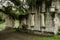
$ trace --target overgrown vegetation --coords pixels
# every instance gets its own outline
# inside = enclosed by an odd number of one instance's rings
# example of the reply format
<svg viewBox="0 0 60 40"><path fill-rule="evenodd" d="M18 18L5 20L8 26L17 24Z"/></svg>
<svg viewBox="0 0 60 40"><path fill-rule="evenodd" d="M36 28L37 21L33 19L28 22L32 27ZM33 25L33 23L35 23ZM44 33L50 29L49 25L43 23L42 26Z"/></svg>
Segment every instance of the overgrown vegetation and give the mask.
<svg viewBox="0 0 60 40"><path fill-rule="evenodd" d="M56 36L48 37L41 37L37 36L33 37L36 39L34 40L60 40L60 35L54 35Z"/></svg>

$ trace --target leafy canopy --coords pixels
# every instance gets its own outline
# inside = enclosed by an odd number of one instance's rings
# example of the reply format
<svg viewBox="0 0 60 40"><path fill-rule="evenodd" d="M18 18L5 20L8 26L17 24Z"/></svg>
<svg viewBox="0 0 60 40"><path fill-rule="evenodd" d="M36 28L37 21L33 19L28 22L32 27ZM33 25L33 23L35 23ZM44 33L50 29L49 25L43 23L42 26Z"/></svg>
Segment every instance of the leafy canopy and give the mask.
<svg viewBox="0 0 60 40"><path fill-rule="evenodd" d="M1 11L8 15L9 15L14 18L15 18L15 19L19 17L19 15L24 15L28 14L28 9L27 9L22 6L26 5L20 2L22 1L18 0L9 0L14 3L14 6L11 5L11 3L7 4L9 5L5 7L4 5L3 8L5 9L1 10Z"/></svg>

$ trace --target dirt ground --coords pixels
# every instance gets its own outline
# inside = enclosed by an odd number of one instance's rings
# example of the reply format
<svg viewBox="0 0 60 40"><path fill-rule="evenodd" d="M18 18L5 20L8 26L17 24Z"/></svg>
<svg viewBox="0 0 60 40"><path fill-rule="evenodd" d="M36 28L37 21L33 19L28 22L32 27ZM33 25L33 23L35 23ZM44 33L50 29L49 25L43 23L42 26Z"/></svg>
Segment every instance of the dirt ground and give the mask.
<svg viewBox="0 0 60 40"><path fill-rule="evenodd" d="M25 33L16 32L12 32L2 31L0 33L0 40L35 40L33 36Z"/></svg>

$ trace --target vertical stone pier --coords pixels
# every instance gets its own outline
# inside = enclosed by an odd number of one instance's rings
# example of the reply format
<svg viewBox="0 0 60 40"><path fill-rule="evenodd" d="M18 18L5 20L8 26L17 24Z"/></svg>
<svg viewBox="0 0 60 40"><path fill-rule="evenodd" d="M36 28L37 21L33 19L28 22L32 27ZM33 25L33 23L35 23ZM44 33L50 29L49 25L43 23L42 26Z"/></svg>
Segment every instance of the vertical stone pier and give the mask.
<svg viewBox="0 0 60 40"><path fill-rule="evenodd" d="M54 34L56 35L58 32L58 27L59 23L58 14L56 12L54 20L55 27L54 25Z"/></svg>
<svg viewBox="0 0 60 40"><path fill-rule="evenodd" d="M41 16L41 26L44 27L45 26L44 19L44 13L42 13Z"/></svg>
<svg viewBox="0 0 60 40"><path fill-rule="evenodd" d="M31 26L34 26L35 20L34 22L35 16L34 14L36 13L31 13Z"/></svg>

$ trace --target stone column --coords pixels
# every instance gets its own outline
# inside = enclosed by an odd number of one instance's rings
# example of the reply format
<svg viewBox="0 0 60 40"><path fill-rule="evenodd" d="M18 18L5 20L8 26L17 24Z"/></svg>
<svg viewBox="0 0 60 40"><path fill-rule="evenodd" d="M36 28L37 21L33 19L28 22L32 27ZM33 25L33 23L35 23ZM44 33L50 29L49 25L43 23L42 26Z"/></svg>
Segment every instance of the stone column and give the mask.
<svg viewBox="0 0 60 40"><path fill-rule="evenodd" d="M44 18L44 13L42 13L41 16L41 28L40 26L42 33L45 31L45 27Z"/></svg>
<svg viewBox="0 0 60 40"><path fill-rule="evenodd" d="M45 1L43 1L41 9L42 9L41 12L41 26L45 27L43 26L45 26L44 19L44 13L46 12L45 9Z"/></svg>
<svg viewBox="0 0 60 40"><path fill-rule="evenodd" d="M46 13L45 6L45 2L44 0L41 6L41 25L40 29L42 32L42 34L45 30L45 26L44 15L45 11Z"/></svg>
<svg viewBox="0 0 60 40"><path fill-rule="evenodd" d="M33 14L31 14L31 26L34 26L34 19L35 15Z"/></svg>
<svg viewBox="0 0 60 40"><path fill-rule="evenodd" d="M44 27L45 26L44 19L44 14L42 12L41 17L41 26Z"/></svg>
<svg viewBox="0 0 60 40"><path fill-rule="evenodd" d="M56 12L54 20L55 25L54 30L54 34L57 34L58 32L58 27L59 23L58 14Z"/></svg>

